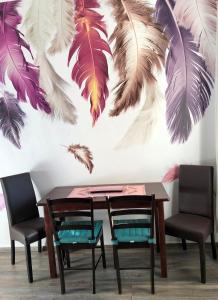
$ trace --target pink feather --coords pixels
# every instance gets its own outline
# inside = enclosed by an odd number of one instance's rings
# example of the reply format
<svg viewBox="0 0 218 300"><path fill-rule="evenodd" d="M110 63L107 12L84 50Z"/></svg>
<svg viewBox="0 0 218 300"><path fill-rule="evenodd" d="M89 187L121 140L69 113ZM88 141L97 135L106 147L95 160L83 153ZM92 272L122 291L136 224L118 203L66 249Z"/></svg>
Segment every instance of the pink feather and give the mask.
<svg viewBox="0 0 218 300"><path fill-rule="evenodd" d="M0 194L0 211L4 209L5 208L5 204L3 194Z"/></svg>
<svg viewBox="0 0 218 300"><path fill-rule="evenodd" d="M39 72L38 67L26 61L26 60L22 51L22 47L31 52L29 47L16 27L21 22L21 18L17 12L17 8L20 0L16 0L18 1L4 2L0 3L0 73L0 82L5 83L5 78L7 74L17 92L17 98L22 101L26 101L29 100L34 109L39 109L43 110L47 113L51 113L51 110L48 103L46 102L44 92L39 86Z"/></svg>
<svg viewBox="0 0 218 300"><path fill-rule="evenodd" d="M167 183L175 181L177 178L178 180L179 174L179 165L175 165L167 171L164 176L162 180L162 183Z"/></svg>
<svg viewBox="0 0 218 300"><path fill-rule="evenodd" d="M68 59L68 65L73 55L77 52L77 60L73 68L71 75L72 79L77 83L79 87L83 86L82 96L86 99L89 99L91 106L90 110L93 120L93 126L105 108L105 103L108 96L108 90L107 86L108 76L108 69L107 60L104 52L111 54L110 48L107 42L101 38L100 32L106 36L107 36L105 22L104 24L103 17L93 8L99 8L99 4L97 0L76 0L76 13L75 20L77 32L70 48Z"/></svg>

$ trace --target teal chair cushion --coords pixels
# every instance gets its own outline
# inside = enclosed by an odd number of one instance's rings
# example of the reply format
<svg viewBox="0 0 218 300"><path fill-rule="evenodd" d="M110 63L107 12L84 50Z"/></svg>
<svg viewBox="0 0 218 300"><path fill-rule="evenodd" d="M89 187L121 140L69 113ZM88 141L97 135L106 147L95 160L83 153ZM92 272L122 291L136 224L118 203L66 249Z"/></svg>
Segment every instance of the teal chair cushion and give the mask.
<svg viewBox="0 0 218 300"><path fill-rule="evenodd" d="M98 221L94 221L94 239L91 239L91 230L76 229L74 230L60 230L58 233L59 241L55 241L56 246L57 245L69 243L75 244L80 243L84 243L95 244L97 240L97 238L101 230L103 225L103 221L101 220L96 220ZM80 225L89 225L91 221L66 221L61 224L66 225L71 225L75 224Z"/></svg>
<svg viewBox="0 0 218 300"><path fill-rule="evenodd" d="M150 238L150 228L123 228L119 229L115 229L115 235L116 239L111 242L115 245L119 243L126 242L130 243L141 242L147 242L151 244L155 242L155 240ZM114 225L119 224L125 224L144 223L150 223L150 218L148 219L140 219L120 220L114 220Z"/></svg>

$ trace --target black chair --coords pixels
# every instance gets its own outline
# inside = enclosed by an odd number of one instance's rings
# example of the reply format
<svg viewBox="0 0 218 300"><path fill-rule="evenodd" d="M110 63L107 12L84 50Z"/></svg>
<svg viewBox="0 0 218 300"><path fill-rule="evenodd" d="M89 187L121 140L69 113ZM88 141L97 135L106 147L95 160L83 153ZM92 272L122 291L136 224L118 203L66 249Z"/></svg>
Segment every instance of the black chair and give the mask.
<svg viewBox="0 0 218 300"><path fill-rule="evenodd" d="M143 248L150 247L150 259L149 266L141 267L138 269L150 269L151 281L151 292L153 295L155 291L154 286L154 229L155 199L154 195L150 196L134 195L130 196L124 196L108 197L107 201L108 205L108 211L110 223L112 239L114 262L114 266L116 270L117 278L118 290L120 295L122 292L120 270L127 270L132 268L120 267L119 260L118 251L119 249L138 248ZM125 216L131 216L131 219L120 219ZM134 215L135 217L143 214L143 218L132 218ZM119 216L119 219L115 218ZM125 209L121 208L125 207Z"/></svg>
<svg viewBox="0 0 218 300"><path fill-rule="evenodd" d="M189 165L181 165L179 173L179 210L178 214L172 216L165 220L165 231L168 235L180 238L182 239L182 246L185 251L187 249L186 240L197 242L199 246L200 256L201 278L201 283L206 283L206 273L205 250L205 241L210 235L213 258L217 259L214 231L214 206L213 183L213 167L209 166Z"/></svg>
<svg viewBox="0 0 218 300"><path fill-rule="evenodd" d="M30 175L29 173L22 173L24 174L19 174L2 178L1 177L1 182L6 205L9 227L11 243L11 264L14 265L15 263L15 241L22 243L25 247L28 279L31 284L33 281L31 251L30 244L34 242L38 241L38 252L41 252L41 239L45 238L44 219L39 217L38 209L36 203L36 199Z"/></svg>
<svg viewBox="0 0 218 300"><path fill-rule="evenodd" d="M103 233L103 221L99 220L94 220L93 203L92 198L66 198L62 199L47 199L48 210L53 226L54 241L56 246L56 250L58 259L59 271L60 276L61 292L63 295L65 292L65 287L64 270L92 270L93 288L93 295L96 291L95 282L95 271L100 260L102 257L103 268L106 268L106 264ZM92 268L72 268L70 264L69 255L69 250L78 250L81 249L91 249L92 255ZM95 249L99 247L97 245L100 239L101 254L96 263L95 256ZM78 220L77 217L82 217L82 220ZM65 267L65 257L67 263ZM70 217L70 220L66 219Z"/></svg>

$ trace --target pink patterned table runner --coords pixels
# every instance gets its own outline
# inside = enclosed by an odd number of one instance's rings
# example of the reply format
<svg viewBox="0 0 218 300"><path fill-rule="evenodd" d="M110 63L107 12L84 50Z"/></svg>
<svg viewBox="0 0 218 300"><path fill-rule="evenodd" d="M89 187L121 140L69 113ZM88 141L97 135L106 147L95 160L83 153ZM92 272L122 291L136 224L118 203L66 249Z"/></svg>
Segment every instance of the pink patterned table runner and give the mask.
<svg viewBox="0 0 218 300"><path fill-rule="evenodd" d="M68 198L72 198L76 197L80 198L91 197L97 197L112 196L133 195L145 195L146 193L145 189L145 185L141 184L142 185L115 185L117 186L111 185L100 186L82 187L74 188L68 196Z"/></svg>

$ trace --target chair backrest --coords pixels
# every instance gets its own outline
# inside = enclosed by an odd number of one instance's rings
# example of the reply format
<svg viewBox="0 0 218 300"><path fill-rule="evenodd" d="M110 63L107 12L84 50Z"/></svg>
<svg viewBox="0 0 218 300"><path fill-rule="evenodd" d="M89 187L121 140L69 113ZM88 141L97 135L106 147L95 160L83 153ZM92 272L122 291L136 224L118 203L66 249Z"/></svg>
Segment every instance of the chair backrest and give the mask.
<svg viewBox="0 0 218 300"><path fill-rule="evenodd" d="M194 214L207 217L213 219L214 217L214 208L213 185L213 166L188 165L181 165L179 175L179 211L182 213L187 213Z"/></svg>
<svg viewBox="0 0 218 300"><path fill-rule="evenodd" d="M155 195L130 195L128 196L120 196L108 197L107 200L108 212L111 230L112 240L116 240L115 229L141 228L150 228L150 238L153 239L154 237L154 225L155 203ZM137 224L137 218L135 218L133 222L128 223L124 221L123 223L119 222L120 223L114 222L116 217L129 216L134 216L138 216L143 215L149 221L145 223L139 222Z"/></svg>
<svg viewBox="0 0 218 300"><path fill-rule="evenodd" d="M38 209L36 203L36 199L30 175L29 173L24 173L1 178L1 183L5 200L8 217L9 221L9 225L14 225L24 221L39 217Z"/></svg>
<svg viewBox="0 0 218 300"><path fill-rule="evenodd" d="M55 242L58 243L59 239L58 232L68 230L89 230L91 233L91 239L94 239L94 221L93 202L93 198L63 198L59 199L47 199L47 204L50 218L52 222L53 229L53 233L55 238ZM76 217L83 217L87 218L89 222L85 224L77 222L67 222L63 222L67 217L71 217L71 221Z"/></svg>

